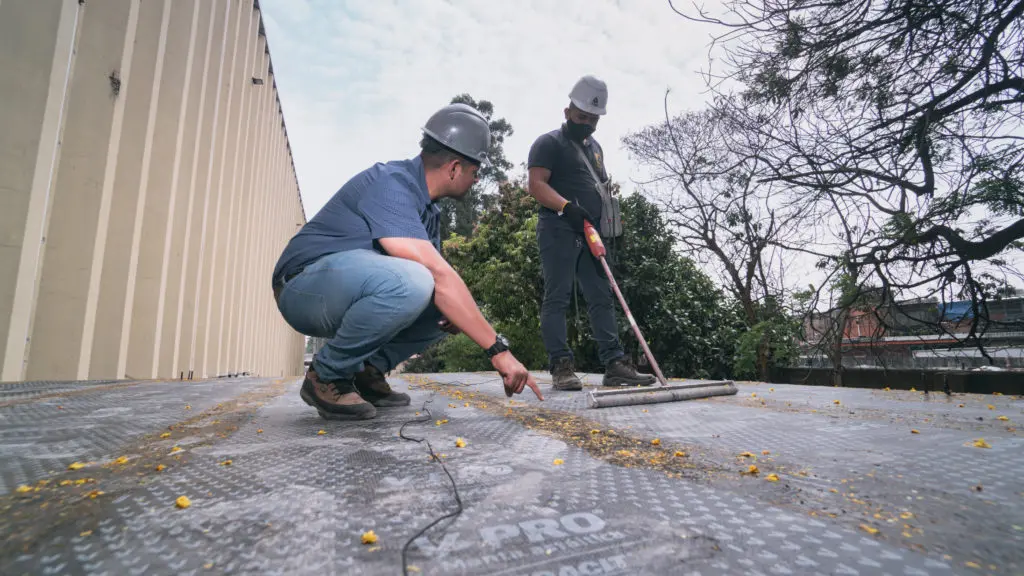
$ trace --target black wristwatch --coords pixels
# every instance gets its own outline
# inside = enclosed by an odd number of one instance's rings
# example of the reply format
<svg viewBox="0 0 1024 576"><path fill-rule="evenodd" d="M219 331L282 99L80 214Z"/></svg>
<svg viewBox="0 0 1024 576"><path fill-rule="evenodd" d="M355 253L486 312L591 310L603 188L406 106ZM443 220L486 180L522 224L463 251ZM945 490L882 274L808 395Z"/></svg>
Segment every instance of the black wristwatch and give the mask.
<svg viewBox="0 0 1024 576"><path fill-rule="evenodd" d="M509 350L509 342L506 337L499 333L497 335L495 343L489 348L486 351L488 358L492 358L498 354Z"/></svg>

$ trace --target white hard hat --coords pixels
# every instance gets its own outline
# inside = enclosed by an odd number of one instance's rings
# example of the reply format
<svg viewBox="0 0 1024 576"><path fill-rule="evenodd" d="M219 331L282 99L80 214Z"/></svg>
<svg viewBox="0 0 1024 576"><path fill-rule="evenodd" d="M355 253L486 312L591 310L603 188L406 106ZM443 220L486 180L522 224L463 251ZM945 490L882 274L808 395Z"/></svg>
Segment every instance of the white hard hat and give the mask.
<svg viewBox="0 0 1024 576"><path fill-rule="evenodd" d="M605 115L608 94L605 82L591 75L586 75L579 79L573 87L569 95L571 102L578 108L586 112L597 115Z"/></svg>

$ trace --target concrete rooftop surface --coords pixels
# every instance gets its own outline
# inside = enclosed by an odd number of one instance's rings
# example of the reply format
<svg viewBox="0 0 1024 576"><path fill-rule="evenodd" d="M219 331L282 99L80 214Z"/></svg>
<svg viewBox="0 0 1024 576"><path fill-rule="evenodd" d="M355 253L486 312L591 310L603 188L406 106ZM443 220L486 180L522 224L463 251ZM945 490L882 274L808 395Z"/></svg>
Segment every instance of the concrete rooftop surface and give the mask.
<svg viewBox="0 0 1024 576"><path fill-rule="evenodd" d="M377 419L358 422L324 421L297 396L301 379L223 379L200 381L38 382L0 385L0 525L4 534L1 574L511 574L581 576L620 574L1024 574L1024 400L1018 397L809 387L740 382L738 395L684 402L596 409L587 408L582 392L554 392L547 374L537 374L547 399L540 404L528 392L509 401L495 374L392 375L392 386L413 395L412 406L379 410ZM424 527L446 517L407 545Z"/></svg>

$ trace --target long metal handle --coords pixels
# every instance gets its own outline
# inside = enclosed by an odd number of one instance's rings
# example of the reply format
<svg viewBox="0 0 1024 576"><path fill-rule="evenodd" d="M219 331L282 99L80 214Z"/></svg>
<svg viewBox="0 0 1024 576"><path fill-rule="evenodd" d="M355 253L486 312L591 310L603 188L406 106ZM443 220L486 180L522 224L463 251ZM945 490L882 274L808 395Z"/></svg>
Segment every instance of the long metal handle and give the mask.
<svg viewBox="0 0 1024 576"><path fill-rule="evenodd" d="M661 386L667 386L668 384L646 342L618 286L607 263L606 259L603 255L598 257L603 267L613 289L620 303L633 330L641 345L648 360L651 364L653 368Z"/></svg>

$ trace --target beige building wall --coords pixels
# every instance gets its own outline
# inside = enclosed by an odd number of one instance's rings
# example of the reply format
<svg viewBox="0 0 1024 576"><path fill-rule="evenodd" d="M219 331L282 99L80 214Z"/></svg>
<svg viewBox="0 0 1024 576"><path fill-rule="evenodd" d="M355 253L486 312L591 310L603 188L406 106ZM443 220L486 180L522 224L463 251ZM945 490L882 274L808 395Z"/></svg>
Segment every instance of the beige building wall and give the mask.
<svg viewBox="0 0 1024 576"><path fill-rule="evenodd" d="M304 338L287 326L275 309L269 278L279 252L305 219L259 6L254 0L109 0L81 3L77 0L0 0L0 165L0 381L204 377L243 373L271 376L297 375L303 371Z"/></svg>

